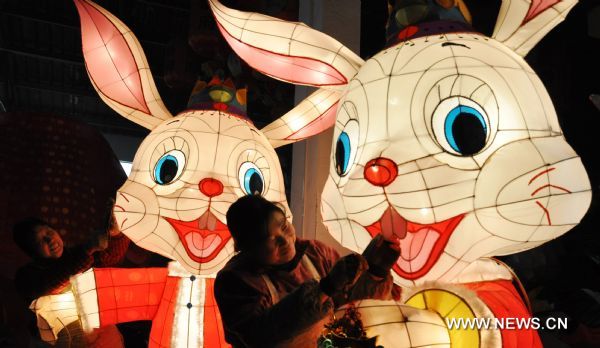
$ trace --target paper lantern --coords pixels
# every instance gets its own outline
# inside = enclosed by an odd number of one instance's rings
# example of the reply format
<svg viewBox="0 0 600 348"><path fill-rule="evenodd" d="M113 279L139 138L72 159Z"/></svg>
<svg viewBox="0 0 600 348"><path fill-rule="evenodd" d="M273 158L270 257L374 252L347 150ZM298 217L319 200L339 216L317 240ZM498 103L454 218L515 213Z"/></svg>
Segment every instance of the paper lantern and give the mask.
<svg viewBox="0 0 600 348"><path fill-rule="evenodd" d="M284 191L283 176L274 147L293 142L318 133L333 125L336 104L341 93L337 91L317 90L295 108L260 131L243 115L224 105L225 99L204 110L187 110L173 117L163 105L141 46L131 31L115 16L91 1L75 0L81 21L83 51L89 76L96 91L109 106L124 117L151 130L137 151L129 178L116 195L115 216L121 229L136 245L174 260L167 269L94 269L72 279L82 322L87 330L109 324L141 320L154 320L149 340L152 347L215 347L226 344L212 290L215 273L233 256L233 242L226 226L225 214L229 206L241 196L257 193L284 206L291 219Z"/></svg>
<svg viewBox="0 0 600 348"><path fill-rule="evenodd" d="M123 347L123 338L116 325L105 326L95 330L91 334L84 332L80 320L79 311L74 294L70 289L60 294L43 296L33 301L29 307L36 315L36 322L41 340L51 345L75 347L84 346Z"/></svg>
<svg viewBox="0 0 600 348"><path fill-rule="evenodd" d="M71 323L75 323L79 318L73 292L69 291L64 293L55 295L44 296L33 301L29 308L36 313L36 320L41 339L45 342L55 342L60 331L67 328Z"/></svg>
<svg viewBox="0 0 600 348"><path fill-rule="evenodd" d="M430 346L441 347L450 347L451 339L444 320L438 314L428 311L421 311L409 306L394 301L364 300L355 304L357 310L364 329L368 338L377 337L375 345L387 348L402 348ZM335 311L335 318L342 318L347 307L342 307Z"/></svg>
<svg viewBox="0 0 600 348"><path fill-rule="evenodd" d="M221 32L235 51L252 66L268 75L293 83L345 91L337 111L328 179L322 193L322 217L331 235L343 245L360 253L378 233L400 239L402 254L393 269L394 281L410 289L409 294L438 290L450 291L471 307L483 308L496 317L529 317L528 312L511 283L513 276L505 266L487 259L492 256L510 254L533 248L563 234L578 224L588 209L591 198L590 183L580 159L564 138L551 101L541 81L522 58L549 31L563 19L577 1L503 0L495 30L491 38L475 32L460 24L444 21L409 27L398 39L402 40L380 52L365 62L332 38L301 23L292 23L259 14L232 10L213 0L209 0ZM525 342L530 346L540 346L538 334L517 330L501 330L502 335L492 345L510 346ZM482 339L480 345L491 343Z"/></svg>

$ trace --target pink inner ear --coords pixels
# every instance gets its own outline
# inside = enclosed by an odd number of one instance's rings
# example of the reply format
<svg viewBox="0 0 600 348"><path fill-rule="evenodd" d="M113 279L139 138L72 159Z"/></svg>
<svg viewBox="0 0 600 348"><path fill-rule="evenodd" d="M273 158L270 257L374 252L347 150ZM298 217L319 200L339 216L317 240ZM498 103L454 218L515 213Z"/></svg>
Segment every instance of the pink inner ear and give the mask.
<svg viewBox="0 0 600 348"><path fill-rule="evenodd" d="M556 4L562 0L532 0L529 10L523 22L523 24L524 24L536 17L538 15Z"/></svg>
<svg viewBox="0 0 600 348"><path fill-rule="evenodd" d="M116 26L103 14L87 2L76 0L76 4L81 20L82 44L86 67L91 78L100 91L109 98L129 107L150 114L148 107L144 99L140 76L137 65L129 46Z"/></svg>
<svg viewBox="0 0 600 348"><path fill-rule="evenodd" d="M218 22L217 24L222 34L233 49L242 59L255 69L268 75L296 84L302 84L316 86L320 86L343 85L347 83L347 78L331 65L311 58L284 55L257 48L242 42L231 36Z"/></svg>
<svg viewBox="0 0 600 348"><path fill-rule="evenodd" d="M333 126L335 123L336 116L338 103L335 103L320 116L307 125L291 135L286 138L288 140L301 140L320 133Z"/></svg>

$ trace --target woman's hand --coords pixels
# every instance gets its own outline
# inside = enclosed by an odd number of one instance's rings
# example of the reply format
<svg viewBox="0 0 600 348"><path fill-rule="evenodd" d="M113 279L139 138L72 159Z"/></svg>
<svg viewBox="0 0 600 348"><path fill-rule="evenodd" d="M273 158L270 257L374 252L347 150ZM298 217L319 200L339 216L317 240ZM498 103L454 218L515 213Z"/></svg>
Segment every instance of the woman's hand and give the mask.
<svg viewBox="0 0 600 348"><path fill-rule="evenodd" d="M380 278L373 276L370 272L365 272L351 289L347 301L353 301L366 299L389 300L393 300L397 301L401 299L402 289L399 285L394 284L391 274L389 274L384 278Z"/></svg>
<svg viewBox="0 0 600 348"><path fill-rule="evenodd" d="M339 259L334 265L329 273L320 282L320 287L323 293L331 297L340 293L347 293L350 288L355 284L358 279L368 267L367 261L360 254L349 254Z"/></svg>
<svg viewBox="0 0 600 348"><path fill-rule="evenodd" d="M379 233L369 244L365 249L362 255L367 260L369 268L369 273L380 279L386 278L389 274L391 269L398 259L401 253L400 248L399 241L395 240L387 240Z"/></svg>

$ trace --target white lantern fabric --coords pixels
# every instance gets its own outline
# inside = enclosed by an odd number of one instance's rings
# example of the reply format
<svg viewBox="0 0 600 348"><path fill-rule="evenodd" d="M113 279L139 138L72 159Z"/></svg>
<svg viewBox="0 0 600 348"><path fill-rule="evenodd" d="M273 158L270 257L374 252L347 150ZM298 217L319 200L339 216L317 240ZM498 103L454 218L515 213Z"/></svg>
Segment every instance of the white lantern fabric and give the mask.
<svg viewBox="0 0 600 348"><path fill-rule="evenodd" d="M56 342L59 332L78 320L79 319L73 292L70 291L60 294L45 296L37 299L32 302L30 306L31 310L36 313L36 321L40 336L43 341L52 344Z"/></svg>
<svg viewBox="0 0 600 348"><path fill-rule="evenodd" d="M115 214L122 231L138 245L179 262L193 274L213 276L233 253L233 245L226 229L225 214L229 205L241 196L258 192L269 200L283 204L288 211L280 165L273 147L300 140L325 130L333 125L333 116L340 92L318 89L295 108L265 128L266 137L245 116L214 110L199 110L185 111L174 117L166 109L158 94L142 49L132 32L118 19L104 9L90 1L76 0L81 17L83 50L86 66L94 87L105 102L121 115L151 130L136 154L128 181L118 192ZM259 186L250 187L250 181Z"/></svg>
<svg viewBox="0 0 600 348"><path fill-rule="evenodd" d="M360 252L376 233L395 234L401 239L402 256L395 268L398 284L413 285L429 280L452 280L470 263L481 257L508 254L535 247L566 232L579 222L587 210L591 196L589 180L578 156L564 139L552 103L541 81L520 56L564 17L576 1L504 1L493 38L472 32L463 32L420 37L401 42L379 53L365 63L330 37L297 23L290 23L263 15L232 10L212 0L211 5L223 35L250 64L258 64L251 56L265 51L286 57L278 62L292 69L304 70L303 59L313 59L313 69L331 75L343 74L349 81L339 104L331 153L330 174L322 195L323 219L330 233L346 247ZM261 65L264 73L297 84L298 78L279 73L280 67L269 69ZM340 89L340 84L315 76L308 84Z"/></svg>
<svg viewBox="0 0 600 348"><path fill-rule="evenodd" d="M514 253L535 247L564 233L577 224L586 212L591 198L589 181L579 158L563 137L551 102L539 79L520 57L497 42L477 34L458 33L412 40L382 52L367 62L349 86L337 117L330 174L322 196L323 219L331 234L344 245L355 251L361 251L377 232L400 237L402 255L395 268L397 282L408 286L431 280L450 281L472 262L482 257ZM387 180L383 172L389 172L392 180ZM388 66L390 71L382 71L380 66Z"/></svg>
<svg viewBox="0 0 600 348"><path fill-rule="evenodd" d="M419 311L413 307L392 301L364 300L356 303L355 307L360 315L360 319L368 338L377 337L375 345L387 348L405 348L429 346L440 347L451 347L450 336L443 319L435 313L427 311ZM335 312L335 318L342 318L347 307L342 307Z"/></svg>

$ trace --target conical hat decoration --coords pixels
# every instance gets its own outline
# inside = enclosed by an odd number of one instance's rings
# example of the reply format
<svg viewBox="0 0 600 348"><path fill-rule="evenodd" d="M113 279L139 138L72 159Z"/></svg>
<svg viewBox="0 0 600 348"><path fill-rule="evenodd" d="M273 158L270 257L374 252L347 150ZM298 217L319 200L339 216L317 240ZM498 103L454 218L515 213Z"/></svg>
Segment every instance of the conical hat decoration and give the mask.
<svg viewBox="0 0 600 348"><path fill-rule="evenodd" d="M187 108L195 110L216 110L230 113L250 121L247 115L247 87L237 89L231 78L223 79L215 74L209 82L199 79L194 87L189 98Z"/></svg>
<svg viewBox="0 0 600 348"><path fill-rule="evenodd" d="M460 0L397 0L393 6L390 6L387 33L387 46L391 46L403 41L429 35L458 32L473 32L471 25L471 16L465 4Z"/></svg>

